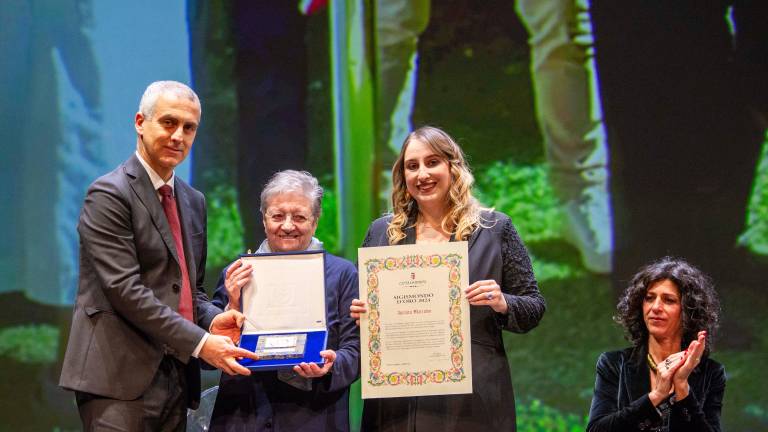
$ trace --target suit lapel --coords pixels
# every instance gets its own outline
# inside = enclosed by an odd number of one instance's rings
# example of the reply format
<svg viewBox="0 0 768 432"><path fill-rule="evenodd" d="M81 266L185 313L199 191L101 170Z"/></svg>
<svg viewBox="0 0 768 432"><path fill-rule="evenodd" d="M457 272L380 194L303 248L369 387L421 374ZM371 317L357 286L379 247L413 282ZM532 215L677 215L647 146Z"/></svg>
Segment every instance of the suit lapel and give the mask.
<svg viewBox="0 0 768 432"><path fill-rule="evenodd" d="M129 179L129 183L134 192L147 210L153 223L160 234L163 240L176 262L179 263L179 260L172 234L161 203L146 171L134 153L128 160L125 165L125 172Z"/></svg>

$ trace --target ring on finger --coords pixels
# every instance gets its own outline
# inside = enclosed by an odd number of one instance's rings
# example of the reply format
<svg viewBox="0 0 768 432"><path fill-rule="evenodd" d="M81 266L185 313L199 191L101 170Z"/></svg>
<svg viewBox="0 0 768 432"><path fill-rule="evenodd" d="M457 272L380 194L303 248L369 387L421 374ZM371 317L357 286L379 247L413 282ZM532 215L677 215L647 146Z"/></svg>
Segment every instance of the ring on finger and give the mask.
<svg viewBox="0 0 768 432"><path fill-rule="evenodd" d="M488 300L492 300L494 296L492 292L488 292L486 293L486 297Z"/></svg>

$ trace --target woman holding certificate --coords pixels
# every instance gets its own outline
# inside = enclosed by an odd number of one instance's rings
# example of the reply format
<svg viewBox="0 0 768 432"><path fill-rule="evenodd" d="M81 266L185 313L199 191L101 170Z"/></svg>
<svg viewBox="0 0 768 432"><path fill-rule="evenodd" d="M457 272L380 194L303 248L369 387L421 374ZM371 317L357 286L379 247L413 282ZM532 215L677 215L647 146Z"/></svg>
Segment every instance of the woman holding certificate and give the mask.
<svg viewBox="0 0 768 432"><path fill-rule="evenodd" d="M212 431L270 430L285 431L345 431L349 429L348 408L348 387L359 376L359 340L354 321L347 312L358 288L357 270L351 262L326 253L324 268L326 296L327 350L319 352L324 360L324 364L302 363L292 369L275 371L255 371L249 376L222 376L210 426ZM291 252L322 249L322 243L313 237L320 217L322 190L315 178L306 172L287 170L276 173L261 193L261 209L266 236L256 253ZM252 278L253 269L238 259L223 272L212 301L222 308L237 309L241 307L241 290Z"/></svg>
<svg viewBox="0 0 768 432"><path fill-rule="evenodd" d="M408 136L393 167L392 214L372 222L362 247L459 241L468 241L470 285L464 287L464 294L471 306L470 316L473 393L441 396L399 397L364 400L362 429L366 431L400 431L405 430L428 431L493 430L514 431L516 427L513 388L502 337L502 330L523 334L537 326L545 310L545 301L539 292L527 252L512 223L506 215L482 207L472 194L473 177L460 148L448 134L434 127L421 127ZM352 318L358 319L367 311L365 302L355 299L350 309Z"/></svg>
<svg viewBox="0 0 768 432"><path fill-rule="evenodd" d="M720 416L725 386L725 373L722 365L708 357L711 337L718 324L719 302L710 280L700 271L683 260L670 258L664 258L641 269L632 279L619 302L615 320L622 325L634 347L601 354L597 364L597 375L588 426L588 431L720 431Z"/></svg>

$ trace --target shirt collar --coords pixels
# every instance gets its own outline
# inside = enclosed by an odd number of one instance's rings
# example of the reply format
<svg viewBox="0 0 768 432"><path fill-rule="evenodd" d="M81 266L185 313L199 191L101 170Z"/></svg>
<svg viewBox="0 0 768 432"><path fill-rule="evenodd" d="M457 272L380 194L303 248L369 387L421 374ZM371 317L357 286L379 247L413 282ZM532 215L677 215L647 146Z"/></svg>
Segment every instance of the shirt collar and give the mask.
<svg viewBox="0 0 768 432"><path fill-rule="evenodd" d="M306 251L319 250L323 250L323 243L313 236L310 243L307 248ZM261 244L256 252L257 253L273 253L266 238Z"/></svg>
<svg viewBox="0 0 768 432"><path fill-rule="evenodd" d="M175 191L174 187L175 183L175 171L173 171L170 179L166 182L159 176L141 156L137 150L135 154L138 159L147 172L149 176L152 183L153 187L156 191L162 186L168 184L170 187L175 196Z"/></svg>

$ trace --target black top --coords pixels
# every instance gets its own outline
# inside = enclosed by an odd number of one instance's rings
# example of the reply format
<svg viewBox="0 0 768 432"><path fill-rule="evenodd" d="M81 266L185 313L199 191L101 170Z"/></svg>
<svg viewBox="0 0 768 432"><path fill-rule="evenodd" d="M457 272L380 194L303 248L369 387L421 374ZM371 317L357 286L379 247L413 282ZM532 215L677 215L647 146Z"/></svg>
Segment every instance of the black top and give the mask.
<svg viewBox="0 0 768 432"><path fill-rule="evenodd" d="M705 356L699 365L693 370L688 380L690 391L687 397L672 404L667 425L648 397L650 390L650 374L646 359L648 350L644 347L603 353L597 361L596 381L587 430L591 432L604 431L668 431L673 432L690 431L694 432L720 431L720 418L726 378L723 365Z"/></svg>
<svg viewBox="0 0 768 432"><path fill-rule="evenodd" d="M545 302L538 289L528 254L511 221L506 215L498 212L483 212L482 226L468 238L469 258L469 284L479 280L492 279L498 282L509 306L507 314L496 313L489 306L472 306L470 311L473 387L473 393L462 395L372 399L364 400L362 431L441 431L486 430L512 431L516 430L514 398L509 366L502 339L502 330L518 333L525 333L537 326L545 310ZM369 228L363 247L382 246L388 245L386 231L392 215L375 220ZM405 238L398 244L413 244L416 240L414 225L409 222Z"/></svg>

